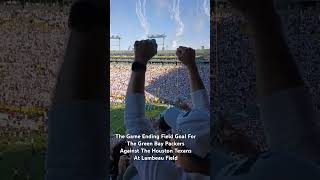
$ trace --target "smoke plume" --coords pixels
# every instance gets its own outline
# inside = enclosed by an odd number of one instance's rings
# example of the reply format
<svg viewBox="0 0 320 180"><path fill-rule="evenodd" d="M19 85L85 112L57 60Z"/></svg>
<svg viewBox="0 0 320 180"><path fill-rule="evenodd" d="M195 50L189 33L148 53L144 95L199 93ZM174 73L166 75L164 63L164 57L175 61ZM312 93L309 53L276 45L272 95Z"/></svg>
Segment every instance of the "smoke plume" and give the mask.
<svg viewBox="0 0 320 180"><path fill-rule="evenodd" d="M208 0L204 0L203 5L204 12L209 18L210 16L210 1Z"/></svg>
<svg viewBox="0 0 320 180"><path fill-rule="evenodd" d="M176 36L181 36L184 32L184 24L181 19L180 16L180 0L173 0L173 3L171 11L171 18L175 20L177 24Z"/></svg>
<svg viewBox="0 0 320 180"><path fill-rule="evenodd" d="M144 30L144 36L146 37L149 33L149 26L146 16L146 0L142 0L144 2L141 2L141 0L138 0L136 2L136 13L140 22L141 25Z"/></svg>
<svg viewBox="0 0 320 180"><path fill-rule="evenodd" d="M173 2L172 7L170 12L171 16L172 19L176 21L177 27L175 36L176 36L172 43L172 47L175 48L178 46L178 38L183 35L184 31L184 24L181 19L180 16L180 0L173 0Z"/></svg>

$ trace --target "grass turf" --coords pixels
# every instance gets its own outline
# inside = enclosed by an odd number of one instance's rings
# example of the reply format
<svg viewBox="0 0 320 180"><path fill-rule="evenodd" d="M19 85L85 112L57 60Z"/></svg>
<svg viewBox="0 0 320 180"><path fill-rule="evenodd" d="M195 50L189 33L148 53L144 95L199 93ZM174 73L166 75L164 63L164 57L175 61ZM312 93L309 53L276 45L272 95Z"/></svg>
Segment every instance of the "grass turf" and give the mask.
<svg viewBox="0 0 320 180"><path fill-rule="evenodd" d="M0 136L0 180L40 180L44 179L45 170L44 168L45 158L45 154L47 143L47 138L46 134L39 132L35 131L26 136L19 137L5 136ZM110 123L112 132L115 133L125 134L124 119L124 104L116 106L111 106L110 113L111 119ZM162 104L155 104L153 110L146 110L146 117L149 118L157 117L162 111L166 109L166 106ZM33 147L32 149L31 141L33 138Z"/></svg>
<svg viewBox="0 0 320 180"><path fill-rule="evenodd" d="M40 180L44 179L45 169L44 170L45 158L45 153L47 145L47 137L44 133L38 132L33 132L28 135L21 137L4 136L0 136L0 180ZM111 106L110 112L111 122L110 120L111 128L112 132L124 134L125 130L123 119L124 105L119 105L117 106ZM162 111L166 109L166 106L161 104L156 104L154 110L147 110L145 115L149 118L155 117L159 115ZM32 149L31 141L33 138L33 147Z"/></svg>
<svg viewBox="0 0 320 180"><path fill-rule="evenodd" d="M124 104L119 104L121 105L111 105L110 112L110 128L112 133L124 134L125 133L124 120ZM162 104L153 104L154 108L153 110L146 110L146 117L148 118L152 118L156 117L167 108L167 106Z"/></svg>
<svg viewBox="0 0 320 180"><path fill-rule="evenodd" d="M31 136L17 137L10 137L0 136L0 179L7 180L43 180L45 172L44 169L45 158L46 140L46 136L42 133L34 132L29 135ZM32 146L31 139L33 139L33 144Z"/></svg>

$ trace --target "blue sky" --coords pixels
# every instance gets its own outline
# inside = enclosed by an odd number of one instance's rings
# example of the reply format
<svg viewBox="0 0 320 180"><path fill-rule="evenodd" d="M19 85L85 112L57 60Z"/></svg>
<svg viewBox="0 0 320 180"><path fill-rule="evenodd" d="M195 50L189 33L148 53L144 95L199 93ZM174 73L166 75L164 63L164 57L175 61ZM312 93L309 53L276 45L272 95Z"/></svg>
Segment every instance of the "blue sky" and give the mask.
<svg viewBox="0 0 320 180"><path fill-rule="evenodd" d="M174 2L178 2L178 0L146 0L146 8L145 12L147 25L149 23L149 34L160 34L164 33L168 36L165 41L165 45L166 49L175 49L175 47L180 45L187 46L198 49L202 46L209 48L210 42L210 19L204 6L205 0L180 0L180 19L184 26L183 30L178 33L179 25L172 14L172 10L174 6ZM140 22L136 11L136 7L138 0L111 0L110 3L111 12L110 21L110 31L111 35L119 35L123 38L121 41L121 50L127 50L130 46L132 47L135 40L145 38L146 32ZM116 49L119 47L113 45L117 44L117 40L111 40L111 49ZM158 45L159 47L163 40L158 39ZM144 0L140 0L142 4ZM178 43L174 43L175 40Z"/></svg>

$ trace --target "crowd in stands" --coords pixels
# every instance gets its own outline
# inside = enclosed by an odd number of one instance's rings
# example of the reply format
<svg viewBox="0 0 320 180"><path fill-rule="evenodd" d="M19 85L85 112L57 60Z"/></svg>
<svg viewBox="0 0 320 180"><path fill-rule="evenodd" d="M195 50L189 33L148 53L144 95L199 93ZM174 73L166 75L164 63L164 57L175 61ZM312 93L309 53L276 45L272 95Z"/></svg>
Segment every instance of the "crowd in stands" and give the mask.
<svg viewBox="0 0 320 180"><path fill-rule="evenodd" d="M222 109L244 109L249 104L256 103L255 78L255 62L254 51L250 37L252 36L247 24L242 17L234 15L230 6L225 5L218 8L217 13L218 23L212 34L214 40L216 37L218 40L216 44L214 43L212 48L217 57L212 61L213 69L218 67L218 75L219 99L217 100ZM319 66L319 48L320 20L317 12L320 8L312 7L297 7L284 10L279 10L282 18L284 31L290 48L308 85L311 89L317 107L319 107L320 101L319 81L320 79L318 75L320 73Z"/></svg>
<svg viewBox="0 0 320 180"><path fill-rule="evenodd" d="M231 7L226 4L218 7L216 15L217 24L213 30L212 39L216 39L211 47L213 59L211 62L211 94L213 103L216 108L211 108L212 112L217 110L227 113L233 114L235 121L242 121L241 127L245 129L248 134L260 144L265 147L261 142L265 142L263 132L263 128L259 118L256 94L255 71L255 58L254 49L252 41L252 33L248 27L247 22L240 16L236 16ZM315 104L315 108L320 109L320 93L319 89L320 81L320 57L319 50L320 20L318 15L319 7L301 7L298 5L287 9L279 9L283 24L283 28L288 44L306 83L310 90ZM238 115L234 114L244 114L244 116Z"/></svg>
<svg viewBox="0 0 320 180"><path fill-rule="evenodd" d="M0 132L0 137L15 137L26 138L26 137L31 135L32 132L47 132L47 126L44 122L43 117L32 118L24 116L24 114L19 114L15 117L10 117L6 120L8 121L1 120L0 125L2 128Z"/></svg>
<svg viewBox="0 0 320 180"><path fill-rule="evenodd" d="M28 4L23 8L16 5L0 5L1 12L0 17L1 29L0 33L2 42L0 49L1 56L0 67L1 83L0 102L3 103L18 106L33 106L46 108L50 105L50 101L60 63L63 58L67 35L67 16L68 8L55 5L51 6ZM147 81L150 86L149 90L150 98L157 99L152 97L157 95L157 91L161 94L159 99L163 99L167 102L172 102L175 97L175 93L181 92L183 97L188 95L180 89L186 89L187 86L185 70L177 66L167 65L151 65L148 69L149 76ZM125 90L130 71L128 65L115 65L111 64L111 80L117 80L111 82L111 97L122 99ZM165 73L168 73L178 69L178 71L165 78L161 81L166 81L174 79L179 82L179 86L183 88L175 88L177 91L169 92L169 88L163 84L156 85L159 87L152 86L152 82ZM204 67L200 67L202 73L205 77L209 70L209 66ZM204 77L204 81L209 84L208 78ZM168 97L164 97L167 93L171 93Z"/></svg>
<svg viewBox="0 0 320 180"><path fill-rule="evenodd" d="M230 7L226 5L221 5L218 9L217 13L218 23L210 37L215 41L211 41L211 57L210 79L211 93L212 115L216 118L216 112L219 111L223 114L224 119L231 121L232 125L246 134L251 138L260 153L268 149L264 135L263 125L259 120L259 109L257 105L255 75L255 56L251 37L252 35L244 19L235 15ZM320 75L320 58L319 47L320 28L319 7L305 7L296 6L286 9L280 9L283 23L283 30L292 53L307 85L310 89L313 99L315 107L319 112L320 108ZM158 84L164 84L165 81L160 80ZM163 91L166 95L171 93Z"/></svg>
<svg viewBox="0 0 320 180"><path fill-rule="evenodd" d="M60 63L63 59L68 34L67 21L68 7L55 5L26 4L24 8L19 5L8 5L0 4L0 104L20 107L25 106L45 108L49 107ZM220 6L217 12L218 21L217 29L213 29L211 50L212 54L211 67L199 64L200 73L208 91L211 79L211 101L214 106L211 110L220 109L225 112L230 112L234 114L245 111L243 118L245 123L242 127L247 130L249 136L254 136L263 129L258 119L258 112L256 107L255 74L255 68L254 53L248 28L246 22L240 17L233 14L229 6ZM320 75L319 47L320 29L319 8L311 7L293 7L281 13L284 24L284 29L289 45L303 75L311 91L316 108L320 109ZM178 97L186 101L190 98L188 77L183 66L166 64L150 64L148 68L146 79L147 101L152 102L163 102L171 105ZM130 64L112 63L110 67L110 93L112 102L123 102L130 72ZM259 142L264 142L263 136L254 138ZM236 116L229 119L237 119Z"/></svg>
<svg viewBox="0 0 320 180"><path fill-rule="evenodd" d="M0 48L0 75L1 79L0 86L0 103L15 106L32 106L47 108L50 104L50 97L55 84L56 76L58 70L58 66L62 59L64 53L67 30L66 26L67 24L67 8L62 10L57 6L50 7L39 5L27 5L23 10L20 6L0 5L0 35L1 39Z"/></svg>
<svg viewBox="0 0 320 180"><path fill-rule="evenodd" d="M149 64L146 76L146 98L147 102L153 102L160 103L173 104L179 99L186 102L190 104L190 93L188 75L186 70L184 66L180 64L177 65L173 64ZM110 63L110 97L112 102L115 102L120 99L123 102L125 95L130 76L130 72L131 64L119 63ZM198 64L198 68L201 76L207 89L209 90L209 64Z"/></svg>
<svg viewBox="0 0 320 180"><path fill-rule="evenodd" d="M8 4L0 4L0 90L0 101L1 113L7 113L6 118L1 118L1 136L10 133L24 132L22 129L27 131L38 130L46 132L46 127L45 123L46 115L42 111L49 107L59 65L64 54L67 35L67 18L68 8L56 5L46 6L38 4L27 4L23 9L21 5ZM28 116L34 113L35 117Z"/></svg>

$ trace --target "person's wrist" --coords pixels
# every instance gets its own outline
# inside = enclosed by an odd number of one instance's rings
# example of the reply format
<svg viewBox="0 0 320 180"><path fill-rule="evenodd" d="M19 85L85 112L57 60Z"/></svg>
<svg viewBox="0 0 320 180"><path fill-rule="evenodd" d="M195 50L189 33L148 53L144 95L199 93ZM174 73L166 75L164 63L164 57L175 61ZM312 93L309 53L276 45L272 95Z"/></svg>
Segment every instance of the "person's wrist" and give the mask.
<svg viewBox="0 0 320 180"><path fill-rule="evenodd" d="M139 61L134 60L134 62L136 62L142 65L143 65L147 66L147 62Z"/></svg>
<svg viewBox="0 0 320 180"><path fill-rule="evenodd" d="M136 57L135 56L134 62L137 62L144 65L147 65L148 61L146 58Z"/></svg>
<svg viewBox="0 0 320 180"><path fill-rule="evenodd" d="M138 61L134 60L134 62L132 64L131 70L136 73L145 73L147 69L147 65L143 62Z"/></svg>
<svg viewBox="0 0 320 180"><path fill-rule="evenodd" d="M193 63L187 64L186 66L189 70L193 70L197 69L196 63L195 62Z"/></svg>

